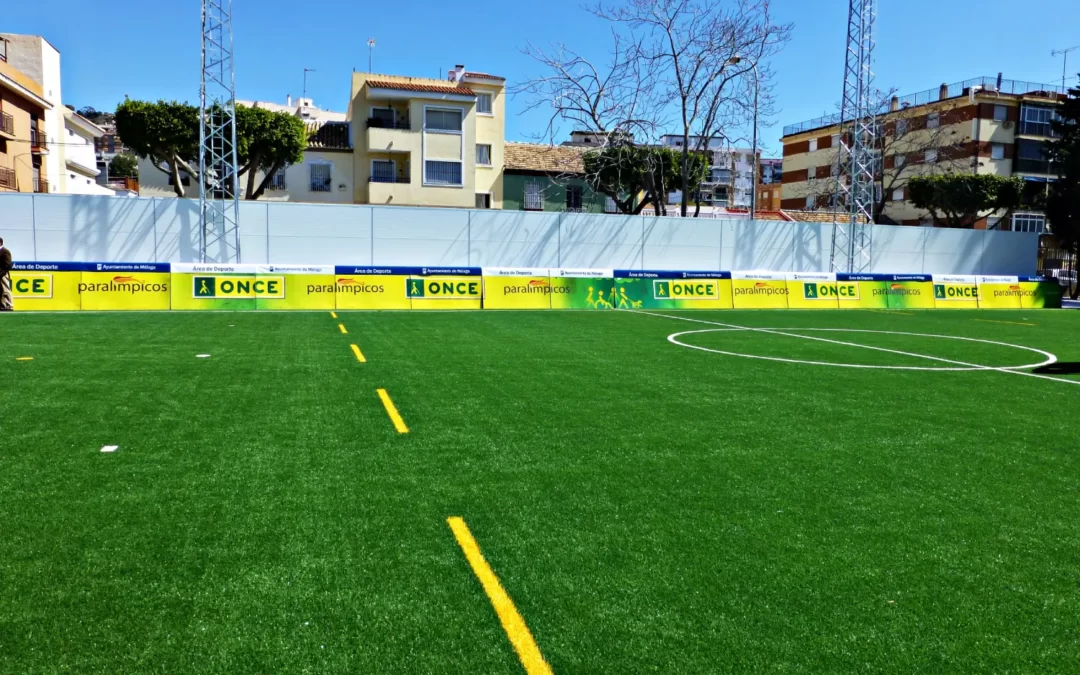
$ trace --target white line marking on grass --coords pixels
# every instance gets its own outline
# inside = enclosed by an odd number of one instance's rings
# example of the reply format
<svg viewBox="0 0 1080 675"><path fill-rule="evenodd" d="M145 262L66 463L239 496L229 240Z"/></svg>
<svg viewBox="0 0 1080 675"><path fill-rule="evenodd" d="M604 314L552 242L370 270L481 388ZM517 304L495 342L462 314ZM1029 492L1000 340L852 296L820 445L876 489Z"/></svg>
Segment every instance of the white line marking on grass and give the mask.
<svg viewBox="0 0 1080 675"><path fill-rule="evenodd" d="M119 446L115 445L107 445L102 447L100 451L103 453L111 453L117 450Z"/></svg>
<svg viewBox="0 0 1080 675"><path fill-rule="evenodd" d="M858 347L875 351L888 352L912 357L953 364L974 370L995 371L1010 374L1066 383L1080 386L1080 380L1070 380L1016 370L1012 370L1007 367L994 367L914 353L834 340L812 336L800 335L767 328L757 328L671 315L638 310L620 310L619 311L718 326L731 329L746 330L829 343L845 346ZM1025 348L1044 354L1053 359L1045 365L1056 362L1056 357L1052 354L1031 348ZM1006 343L995 343L1001 345L1006 345ZM990 343L993 341L980 341Z"/></svg>
<svg viewBox="0 0 1080 675"><path fill-rule="evenodd" d="M685 335L716 332L732 332L751 329L737 328L715 328L675 333L668 336L668 341L684 347L726 355L765 360L812 365L853 368L925 371L970 371L994 369L999 367L985 366L957 367L932 367L898 366L826 362L755 355L724 351L681 342L678 338ZM788 328L799 331L870 333L959 340L1004 346L1037 353L1046 357L1045 361L1014 366L1003 366L999 369L1010 370L1035 368L1056 363L1056 355L1038 349L1007 343L965 337L892 331L838 328ZM937 360L939 358L929 356L870 346L857 343L850 343L820 338L818 339L840 345L860 347L873 350ZM774 331L782 335L790 335L778 331L782 329L764 328L759 330ZM791 334L795 337L808 337Z"/></svg>
<svg viewBox="0 0 1080 675"><path fill-rule="evenodd" d="M209 354L198 354L197 353L196 358L209 358L212 356Z"/></svg>
<svg viewBox="0 0 1080 675"><path fill-rule="evenodd" d="M18 361L32 361L34 357L16 357L15 360Z"/></svg>

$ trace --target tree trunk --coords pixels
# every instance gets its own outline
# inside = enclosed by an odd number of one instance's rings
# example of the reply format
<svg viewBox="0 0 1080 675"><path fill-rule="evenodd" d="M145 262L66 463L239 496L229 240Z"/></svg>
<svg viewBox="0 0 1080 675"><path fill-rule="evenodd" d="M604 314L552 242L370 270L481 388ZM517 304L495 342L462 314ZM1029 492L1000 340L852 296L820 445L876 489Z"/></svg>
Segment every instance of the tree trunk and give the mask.
<svg viewBox="0 0 1080 675"><path fill-rule="evenodd" d="M256 200L260 195L256 194L256 172L255 168L258 164L254 157L248 166L247 177L247 182L245 200Z"/></svg>
<svg viewBox="0 0 1080 675"><path fill-rule="evenodd" d="M680 215L686 218L688 210L688 193L689 187L688 164L689 140L689 131L684 127L683 141L683 145L681 157L681 198Z"/></svg>
<svg viewBox="0 0 1080 675"><path fill-rule="evenodd" d="M173 187L174 191L178 197L182 198L185 196L185 192L180 175L180 168L174 158L169 161L170 174L173 182Z"/></svg>

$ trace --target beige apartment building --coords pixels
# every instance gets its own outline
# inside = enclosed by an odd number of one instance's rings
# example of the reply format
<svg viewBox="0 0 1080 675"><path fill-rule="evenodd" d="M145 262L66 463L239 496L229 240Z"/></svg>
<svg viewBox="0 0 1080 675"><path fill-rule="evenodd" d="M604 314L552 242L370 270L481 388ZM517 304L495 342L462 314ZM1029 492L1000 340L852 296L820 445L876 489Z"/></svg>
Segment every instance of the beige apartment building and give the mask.
<svg viewBox="0 0 1080 675"><path fill-rule="evenodd" d="M18 69L9 62L10 40L0 37L0 192L49 192L50 188L44 163L49 151L48 136L45 130L45 113L52 110L52 104L45 98L41 83Z"/></svg>
<svg viewBox="0 0 1080 675"><path fill-rule="evenodd" d="M462 64L451 70L446 80L354 72L348 116L354 128L354 202L362 204L430 206L502 209L505 125L505 81L502 77L466 70Z"/></svg>
<svg viewBox="0 0 1080 675"><path fill-rule="evenodd" d="M915 175L962 172L1014 176L1045 186L1055 175L1042 150L1052 138L1051 124L1064 97L1059 86L989 78L979 78L907 96L896 96L887 102L878 122L879 183L876 196L884 205L879 222L913 225L931 225L929 214L912 205L906 180ZM781 208L805 210L828 209L833 188L836 155L840 140L839 115L833 115L784 128ZM1044 232L1045 218L1042 213L1016 212L1004 223L1001 213L982 219L976 228Z"/></svg>

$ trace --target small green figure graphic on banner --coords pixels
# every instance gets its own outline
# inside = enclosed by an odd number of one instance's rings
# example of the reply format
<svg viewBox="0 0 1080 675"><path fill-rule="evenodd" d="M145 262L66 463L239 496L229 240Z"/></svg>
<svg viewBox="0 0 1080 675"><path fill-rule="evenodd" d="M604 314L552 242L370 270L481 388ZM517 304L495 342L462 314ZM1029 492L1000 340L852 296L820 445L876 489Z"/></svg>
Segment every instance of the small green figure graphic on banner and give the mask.
<svg viewBox="0 0 1080 675"><path fill-rule="evenodd" d="M804 299L818 299L818 285L815 283L804 283Z"/></svg>
<svg viewBox="0 0 1080 675"><path fill-rule="evenodd" d="M407 297L412 298L421 298L425 297L424 284L422 279L409 279Z"/></svg>
<svg viewBox="0 0 1080 675"><path fill-rule="evenodd" d="M194 277L195 297L216 297L216 286L214 277Z"/></svg>
<svg viewBox="0 0 1080 675"><path fill-rule="evenodd" d="M657 298L666 298L670 297L670 282L657 282L655 285Z"/></svg>
<svg viewBox="0 0 1080 675"><path fill-rule="evenodd" d="M588 306L595 308L596 306L596 302L593 298L594 289L591 285L588 288L588 294L585 301Z"/></svg>
<svg viewBox="0 0 1080 675"><path fill-rule="evenodd" d="M603 289L598 292L598 298L596 302L596 306L599 307L613 308L612 303L605 299ZM614 289L612 292L614 296Z"/></svg>
<svg viewBox="0 0 1080 675"><path fill-rule="evenodd" d="M934 295L935 299L944 299L946 298L944 285L935 284L933 287L934 289Z"/></svg>

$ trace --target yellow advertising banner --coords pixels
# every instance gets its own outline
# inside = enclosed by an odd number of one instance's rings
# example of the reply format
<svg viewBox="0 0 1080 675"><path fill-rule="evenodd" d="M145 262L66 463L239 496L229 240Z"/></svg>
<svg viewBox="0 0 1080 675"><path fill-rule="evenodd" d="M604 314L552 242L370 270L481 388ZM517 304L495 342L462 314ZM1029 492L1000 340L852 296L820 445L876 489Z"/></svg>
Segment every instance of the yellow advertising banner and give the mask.
<svg viewBox="0 0 1080 675"><path fill-rule="evenodd" d="M483 288L482 272L480 268L420 268L420 273L409 276L406 287L406 295L411 301L412 309L435 309L439 310L462 309L478 309L482 308Z"/></svg>
<svg viewBox="0 0 1080 675"><path fill-rule="evenodd" d="M985 308L1020 309L1023 292L1018 276L979 276L977 280L978 294L978 307Z"/></svg>
<svg viewBox="0 0 1080 675"><path fill-rule="evenodd" d="M75 311L81 309L79 289L84 263L70 263L40 262L24 263L14 263L11 273L13 303L15 311Z"/></svg>
<svg viewBox="0 0 1080 675"><path fill-rule="evenodd" d="M78 287L82 310L168 310L171 306L170 289L171 277L169 264L141 263L97 263L91 265L83 271Z"/></svg>
<svg viewBox="0 0 1080 675"><path fill-rule="evenodd" d="M191 263L172 263L171 305L173 309L188 310L243 310L256 308L256 297L285 298L284 276L257 278L258 266L241 264Z"/></svg>
<svg viewBox="0 0 1080 675"><path fill-rule="evenodd" d="M787 285L787 279L785 273L760 272L731 272L733 305L735 309L762 309L787 308L789 291Z"/></svg>
<svg viewBox="0 0 1080 675"><path fill-rule="evenodd" d="M788 292L787 300L789 308L804 309L838 309L838 299L840 294L835 274L829 273L788 273L786 280L786 285ZM854 284L848 282L843 285L845 292L851 293L858 297L858 287Z"/></svg>
<svg viewBox="0 0 1080 675"><path fill-rule="evenodd" d="M569 288L565 285L554 286L551 281L550 270L529 268L482 268L483 288L483 308L488 309L550 309L552 304L552 293L569 293Z"/></svg>
<svg viewBox="0 0 1080 675"><path fill-rule="evenodd" d="M979 305L979 290L977 282L977 277L969 275L947 275L933 274L932 278L934 299L936 308L959 309L977 309Z"/></svg>
<svg viewBox="0 0 1080 675"><path fill-rule="evenodd" d="M886 290L893 275L838 273L837 277L838 309L888 309L888 296Z"/></svg>
<svg viewBox="0 0 1080 675"><path fill-rule="evenodd" d="M406 292L406 285L414 268L355 266L336 266L334 279L337 309L350 310L404 310L411 309L412 303Z"/></svg>
<svg viewBox="0 0 1080 675"><path fill-rule="evenodd" d="M273 265L257 266L256 275L256 282L252 287L257 309L292 310L332 310L336 308L336 300L334 266ZM281 293L276 292L278 282L281 284Z"/></svg>

